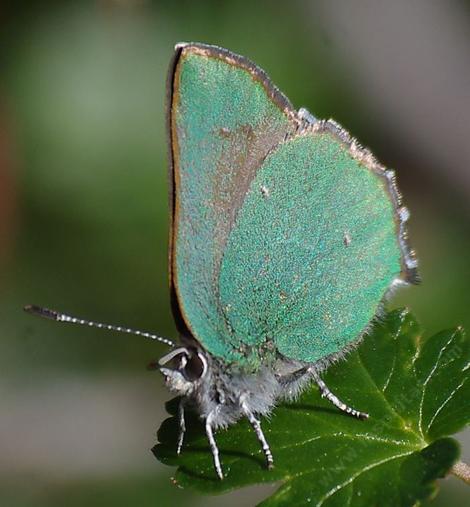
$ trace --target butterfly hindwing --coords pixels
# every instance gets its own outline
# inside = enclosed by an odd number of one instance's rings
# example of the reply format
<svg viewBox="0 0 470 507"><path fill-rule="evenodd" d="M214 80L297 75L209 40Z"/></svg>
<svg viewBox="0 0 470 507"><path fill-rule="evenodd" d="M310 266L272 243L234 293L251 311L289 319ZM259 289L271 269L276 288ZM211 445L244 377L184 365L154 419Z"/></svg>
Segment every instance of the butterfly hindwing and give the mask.
<svg viewBox="0 0 470 507"><path fill-rule="evenodd" d="M403 264L398 222L389 181L384 171L360 160L329 124L320 122L315 127L282 143L267 156L252 182L226 246L219 282L220 298L231 328L239 340L255 348L270 341L284 355L290 358L312 362L339 351L358 338L376 314L381 301L395 279L400 279Z"/></svg>

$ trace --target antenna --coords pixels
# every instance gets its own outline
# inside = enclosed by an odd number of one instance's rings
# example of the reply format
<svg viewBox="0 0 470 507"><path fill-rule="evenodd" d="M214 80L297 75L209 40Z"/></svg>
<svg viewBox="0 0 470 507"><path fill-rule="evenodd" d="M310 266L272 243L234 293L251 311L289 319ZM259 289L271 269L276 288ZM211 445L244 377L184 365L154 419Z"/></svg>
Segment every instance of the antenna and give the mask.
<svg viewBox="0 0 470 507"><path fill-rule="evenodd" d="M142 336L165 344L171 347L176 347L175 343L170 340L151 333L120 326L96 322L75 317L49 309L33 305L28 305L23 308L28 313L52 320L60 322L82 325L124 333Z"/></svg>

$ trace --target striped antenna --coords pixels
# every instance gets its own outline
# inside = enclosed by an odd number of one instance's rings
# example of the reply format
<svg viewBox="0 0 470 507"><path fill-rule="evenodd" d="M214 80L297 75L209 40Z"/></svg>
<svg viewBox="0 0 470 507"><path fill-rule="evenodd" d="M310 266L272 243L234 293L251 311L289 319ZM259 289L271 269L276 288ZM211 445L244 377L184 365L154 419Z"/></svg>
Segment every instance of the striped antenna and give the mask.
<svg viewBox="0 0 470 507"><path fill-rule="evenodd" d="M175 347L177 345L170 340L151 333L120 326L96 322L75 317L69 315L45 308L34 305L28 305L23 308L28 313L56 321L61 322L82 325L124 333L137 335L163 343L171 347Z"/></svg>

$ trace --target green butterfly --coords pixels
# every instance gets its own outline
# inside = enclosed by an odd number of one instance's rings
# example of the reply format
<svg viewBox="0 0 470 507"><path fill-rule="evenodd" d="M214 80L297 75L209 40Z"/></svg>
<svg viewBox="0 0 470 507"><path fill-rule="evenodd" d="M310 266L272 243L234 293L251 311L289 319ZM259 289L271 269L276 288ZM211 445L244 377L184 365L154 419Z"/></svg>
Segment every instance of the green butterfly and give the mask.
<svg viewBox="0 0 470 507"><path fill-rule="evenodd" d="M379 313L385 299L398 286L418 282L417 261L408 246L405 223L410 216L397 189L394 172L383 167L335 122L318 120L305 109L296 110L260 68L244 58L218 47L192 43L177 45L168 78L168 122L171 194L170 283L174 313L181 339L181 346L152 334L111 325L90 322L38 307L26 307L29 311L57 320L140 334L166 343L174 348L157 364L171 390L180 395L178 454L182 448L185 429L184 406L192 406L204 421L217 475L224 478L213 431L247 417L262 446L268 468L274 460L258 419L270 412L279 399L292 399L312 380L317 383L322 394L341 410L364 420L368 415L343 404L319 378L322 371L357 345Z"/></svg>

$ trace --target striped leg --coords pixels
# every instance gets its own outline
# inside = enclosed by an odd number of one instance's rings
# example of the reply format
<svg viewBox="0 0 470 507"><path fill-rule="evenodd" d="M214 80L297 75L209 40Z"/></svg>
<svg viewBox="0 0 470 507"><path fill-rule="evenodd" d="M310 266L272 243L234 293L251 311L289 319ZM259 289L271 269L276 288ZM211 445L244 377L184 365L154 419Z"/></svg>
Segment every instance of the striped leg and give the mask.
<svg viewBox="0 0 470 507"><path fill-rule="evenodd" d="M184 435L186 430L185 422L184 409L184 398L181 398L178 407L178 414L179 430L177 444L177 454L178 456L181 452L182 447L184 439Z"/></svg>
<svg viewBox="0 0 470 507"><path fill-rule="evenodd" d="M273 461L273 457L269 446L263 432L261 427L260 422L255 416L248 408L245 403L242 402L242 408L245 414L253 428L259 441L261 444L265 457L266 461L266 465L268 469L272 469L274 465Z"/></svg>
<svg viewBox="0 0 470 507"><path fill-rule="evenodd" d="M206 419L205 427L206 433L209 443L213 457L214 467L219 479L223 480L224 476L222 470L219 455L219 451L216 442L214 438L212 427L212 418L210 413Z"/></svg>
<svg viewBox="0 0 470 507"><path fill-rule="evenodd" d="M314 381L315 381L318 386L320 390L321 396L325 398L330 401L333 405L342 411L352 416L356 417L360 419L366 419L370 416L367 413L361 412L357 410L350 407L344 403L331 392L327 386L322 380L319 375L315 370L311 370L310 372Z"/></svg>

